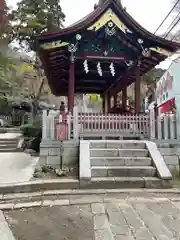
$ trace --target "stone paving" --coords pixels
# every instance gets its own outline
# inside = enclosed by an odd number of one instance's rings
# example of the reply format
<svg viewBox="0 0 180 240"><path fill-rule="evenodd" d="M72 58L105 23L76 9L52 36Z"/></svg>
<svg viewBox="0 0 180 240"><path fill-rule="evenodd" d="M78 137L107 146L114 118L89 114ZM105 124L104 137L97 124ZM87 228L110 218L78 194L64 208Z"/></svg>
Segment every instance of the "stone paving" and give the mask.
<svg viewBox="0 0 180 240"><path fill-rule="evenodd" d="M5 205L0 209L4 208L4 215L14 235L16 240L38 240L42 239L47 240L51 239L56 240L123 240L180 240L180 197L177 195L171 197L150 195L146 196L110 195L106 194L104 195L79 195L65 196L61 199L45 199L41 201L18 203L9 205L8 209L12 207L12 210L6 210Z"/></svg>
<svg viewBox="0 0 180 240"><path fill-rule="evenodd" d="M30 155L20 152L0 152L0 162L1 166L0 171L0 185L3 184L9 184L20 183L28 181L32 178L34 171L36 165L39 160L39 158L35 157L31 157ZM0 136L0 140L4 140L13 139L19 138L21 135L21 133L1 133Z"/></svg>
<svg viewBox="0 0 180 240"><path fill-rule="evenodd" d="M34 171L34 169L38 161L38 158L34 157L31 157L30 155L23 153L14 152L12 153L0 153L0 162L1 166L0 171L0 184L10 184L24 182L28 181L32 178Z"/></svg>

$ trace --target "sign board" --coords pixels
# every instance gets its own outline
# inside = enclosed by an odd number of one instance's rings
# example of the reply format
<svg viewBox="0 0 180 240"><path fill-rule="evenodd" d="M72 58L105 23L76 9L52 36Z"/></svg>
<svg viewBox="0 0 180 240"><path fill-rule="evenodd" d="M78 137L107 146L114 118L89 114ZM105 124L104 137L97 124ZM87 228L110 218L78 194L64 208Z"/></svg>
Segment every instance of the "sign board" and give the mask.
<svg viewBox="0 0 180 240"><path fill-rule="evenodd" d="M158 106L160 106L170 99L174 98L173 90L173 86L174 78L171 72L169 71L167 71L161 78L157 83L156 88L156 101Z"/></svg>
<svg viewBox="0 0 180 240"><path fill-rule="evenodd" d="M68 124L66 123L61 122L61 123L56 124L55 127L55 132L56 140L63 141L63 140L67 140L68 138Z"/></svg>

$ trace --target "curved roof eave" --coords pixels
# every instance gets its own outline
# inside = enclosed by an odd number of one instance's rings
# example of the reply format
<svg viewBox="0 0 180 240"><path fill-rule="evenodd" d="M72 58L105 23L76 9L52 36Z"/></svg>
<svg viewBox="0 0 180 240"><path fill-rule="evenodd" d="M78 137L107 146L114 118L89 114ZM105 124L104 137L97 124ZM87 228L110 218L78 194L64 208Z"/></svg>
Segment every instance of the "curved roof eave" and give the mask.
<svg viewBox="0 0 180 240"><path fill-rule="evenodd" d="M124 18L127 20L128 24L133 26L139 33L148 37L152 40L164 45L167 47L173 48L174 50L175 51L180 48L180 43L175 42L167 40L152 33L145 29L136 21L130 16L122 6L123 5L119 5L113 0L107 0L101 7L97 7L96 9L86 16L77 22L63 29L57 31L51 32L47 32L37 36L37 39L50 38L53 36L60 36L64 34L68 34L72 32L77 31L81 29L85 26L90 24L104 12L109 5L112 1L114 5Z"/></svg>

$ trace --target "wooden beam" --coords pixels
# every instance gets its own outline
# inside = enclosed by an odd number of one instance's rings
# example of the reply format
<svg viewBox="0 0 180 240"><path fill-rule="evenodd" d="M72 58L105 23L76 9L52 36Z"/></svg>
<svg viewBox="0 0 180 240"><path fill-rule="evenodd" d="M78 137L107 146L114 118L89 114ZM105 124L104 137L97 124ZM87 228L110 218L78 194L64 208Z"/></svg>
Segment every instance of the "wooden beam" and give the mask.
<svg viewBox="0 0 180 240"><path fill-rule="evenodd" d="M131 74L134 70L136 66L134 65L130 67L131 68L127 70L124 74L117 78L117 80L113 83L112 84L106 91L111 91L111 89L115 87L116 89L116 87L120 81L121 80L124 78L128 78L126 77ZM113 95L115 94L110 94Z"/></svg>

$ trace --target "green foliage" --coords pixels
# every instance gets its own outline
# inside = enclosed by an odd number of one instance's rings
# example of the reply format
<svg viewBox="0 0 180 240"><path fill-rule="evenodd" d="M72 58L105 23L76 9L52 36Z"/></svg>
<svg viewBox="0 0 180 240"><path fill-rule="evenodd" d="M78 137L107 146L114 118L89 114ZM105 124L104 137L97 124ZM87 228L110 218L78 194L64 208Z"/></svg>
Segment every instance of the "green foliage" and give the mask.
<svg viewBox="0 0 180 240"><path fill-rule="evenodd" d="M17 40L18 40L21 45L22 46L28 48L28 50L35 50L35 36L44 32L56 30L62 27L65 16L62 10L58 0L22 0L17 4L18 8L12 12L13 20L13 38Z"/></svg>
<svg viewBox="0 0 180 240"><path fill-rule="evenodd" d="M23 134L24 137L33 138L31 137L36 137L42 132L42 128L39 126L37 126L39 125L34 123L32 124L28 124L21 126L21 130Z"/></svg>
<svg viewBox="0 0 180 240"><path fill-rule="evenodd" d="M143 75L143 81L148 87L152 85L155 81L154 77L154 73L152 70Z"/></svg>
<svg viewBox="0 0 180 240"><path fill-rule="evenodd" d="M19 75L17 66L18 64L15 60L5 55L0 53L0 97L3 98L5 97L9 99L9 100L13 100L17 97L19 93L22 93L23 77L23 75Z"/></svg>
<svg viewBox="0 0 180 240"><path fill-rule="evenodd" d="M0 98L0 115L8 115L11 111L11 106L7 99L8 98L3 97L5 98Z"/></svg>

